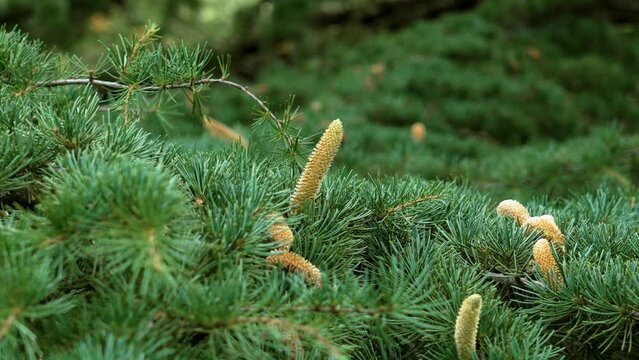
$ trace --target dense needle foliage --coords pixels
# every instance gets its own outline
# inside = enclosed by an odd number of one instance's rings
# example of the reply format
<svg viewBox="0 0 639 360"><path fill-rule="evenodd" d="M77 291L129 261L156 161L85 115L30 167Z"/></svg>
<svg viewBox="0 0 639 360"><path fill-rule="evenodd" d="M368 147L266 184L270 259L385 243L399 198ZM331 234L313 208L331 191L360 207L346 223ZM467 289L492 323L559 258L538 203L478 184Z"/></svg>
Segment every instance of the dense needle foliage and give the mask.
<svg viewBox="0 0 639 360"><path fill-rule="evenodd" d="M551 214L565 236L565 247L552 250L563 281L560 287L532 261L532 248L541 235L496 214L497 202L466 185L407 176L373 180L341 169L328 173L317 196L291 212L289 200L307 157L305 142L293 127L296 113L289 108L277 116L257 98L258 122L253 147L234 146L212 151L189 150L151 135L143 126L148 115L162 119L161 104L192 108L193 123L206 120L203 90L215 86L214 93L237 91L250 98L253 94L229 80L228 60L219 58L219 74L206 70L213 61L209 52L179 44L166 49L157 42L157 28L151 25L140 36L107 47L101 64L92 70L75 58L48 53L19 31L0 30L0 311L0 358L104 359L181 358L266 359L270 358L439 359L456 358L455 325L460 305L472 293L482 297L475 357L492 359L635 358L639 355L639 213L634 189L602 186L596 191L562 200L547 198L524 202L531 215ZM276 220L271 213L283 214L296 239L291 248L322 271L322 287L306 283L303 274L285 271L264 261L280 247L268 233ZM595 137L604 143L618 141L612 128ZM347 124L345 153L349 153Z"/></svg>

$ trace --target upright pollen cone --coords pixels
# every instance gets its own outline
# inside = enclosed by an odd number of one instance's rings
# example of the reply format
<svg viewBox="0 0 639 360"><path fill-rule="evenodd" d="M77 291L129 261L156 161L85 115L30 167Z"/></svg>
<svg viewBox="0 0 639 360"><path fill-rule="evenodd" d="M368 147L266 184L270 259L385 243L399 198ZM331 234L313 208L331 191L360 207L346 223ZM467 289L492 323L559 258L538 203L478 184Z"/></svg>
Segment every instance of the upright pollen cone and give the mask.
<svg viewBox="0 0 639 360"><path fill-rule="evenodd" d="M497 207L497 213L502 216L513 219L520 225L530 218L529 212L522 204L515 200L509 199L507 200L501 201Z"/></svg>
<svg viewBox="0 0 639 360"><path fill-rule="evenodd" d="M315 147L298 181L290 203L292 210L298 210L304 202L314 199L319 191L322 180L328 171L343 139L343 128L341 120L337 119L330 124Z"/></svg>
<svg viewBox="0 0 639 360"><path fill-rule="evenodd" d="M471 360L476 348L476 340L482 304L482 299L480 294L474 294L469 296L464 300L457 316L455 328L455 340L458 357L459 360Z"/></svg>
<svg viewBox="0 0 639 360"><path fill-rule="evenodd" d="M552 215L542 215L544 216L531 217L524 222L522 226L529 230L536 230L540 232L542 236L552 242L562 246L564 245L564 236L561 232L554 219Z"/></svg>
<svg viewBox="0 0 639 360"><path fill-rule="evenodd" d="M533 257L535 261L539 265L541 272L553 289L557 288L557 284L563 285L563 279L553 255L550 243L547 239L540 239L533 245Z"/></svg>

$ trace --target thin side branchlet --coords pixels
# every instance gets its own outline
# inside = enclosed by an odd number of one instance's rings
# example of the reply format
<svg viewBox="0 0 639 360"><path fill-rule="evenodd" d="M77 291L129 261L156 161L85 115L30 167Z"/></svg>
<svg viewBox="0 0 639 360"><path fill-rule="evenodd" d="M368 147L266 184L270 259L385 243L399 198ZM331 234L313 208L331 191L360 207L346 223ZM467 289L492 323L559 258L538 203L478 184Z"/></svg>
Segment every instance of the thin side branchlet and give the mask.
<svg viewBox="0 0 639 360"><path fill-rule="evenodd" d="M291 209L294 211L298 210L305 202L314 199L319 191L321 183L330 167L343 139L343 127L341 122L338 118L330 124L315 147L298 181L290 202Z"/></svg>
<svg viewBox="0 0 639 360"><path fill-rule="evenodd" d="M544 215L542 216L530 217L521 225L529 231L535 230L539 232L543 237L547 239L551 242L560 245L562 248L564 245L564 237L554 219L552 215Z"/></svg>
<svg viewBox="0 0 639 360"><path fill-rule="evenodd" d="M272 213L268 216L272 219L274 219L274 223L269 226L269 231L271 238L277 242L279 246L278 249L281 250L288 251L292 245L294 241L294 236L292 231L286 222L284 217L280 214L276 213Z"/></svg>
<svg viewBox="0 0 639 360"><path fill-rule="evenodd" d="M509 199L503 201L499 203L496 210L499 215L515 220L520 226L527 220L530 218L528 210L519 202L515 200Z"/></svg>
<svg viewBox="0 0 639 360"><path fill-rule="evenodd" d="M301 273L305 276L305 280L310 284L314 286L321 287L321 274L320 270L302 256L292 252L285 252L280 254L270 255L265 259L268 264L281 266L288 271Z"/></svg>
<svg viewBox="0 0 639 360"><path fill-rule="evenodd" d="M476 350L476 340L482 305L482 299L480 294L474 294L467 297L463 302L461 306L456 320L455 331L455 341L458 357L461 360L471 360Z"/></svg>
<svg viewBox="0 0 639 360"><path fill-rule="evenodd" d="M535 243L533 247L533 258L538 265L542 274L550 284L551 288L556 289L558 285L563 286L564 282L562 275L553 255L550 242L546 239L542 238Z"/></svg>

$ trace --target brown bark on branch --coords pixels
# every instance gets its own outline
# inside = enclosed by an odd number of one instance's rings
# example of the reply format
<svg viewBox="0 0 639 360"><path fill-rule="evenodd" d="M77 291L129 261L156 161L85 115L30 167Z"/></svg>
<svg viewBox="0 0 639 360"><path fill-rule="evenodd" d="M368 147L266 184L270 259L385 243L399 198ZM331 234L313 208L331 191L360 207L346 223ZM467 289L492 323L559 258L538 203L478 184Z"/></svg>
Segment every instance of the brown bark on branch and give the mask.
<svg viewBox="0 0 639 360"><path fill-rule="evenodd" d="M545 286L541 281L532 280L522 276L511 275L507 275L498 273L489 272L485 274L487 278L496 282L512 286L528 287L535 286L544 288Z"/></svg>

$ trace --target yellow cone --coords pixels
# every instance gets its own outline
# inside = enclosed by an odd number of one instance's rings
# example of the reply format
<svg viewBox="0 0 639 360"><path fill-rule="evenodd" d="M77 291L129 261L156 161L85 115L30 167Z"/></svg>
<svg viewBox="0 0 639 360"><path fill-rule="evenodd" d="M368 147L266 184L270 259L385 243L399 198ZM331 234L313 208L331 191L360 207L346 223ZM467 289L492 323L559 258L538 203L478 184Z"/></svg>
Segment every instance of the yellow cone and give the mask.
<svg viewBox="0 0 639 360"><path fill-rule="evenodd" d="M551 215L542 215L544 216L530 217L524 222L522 226L529 230L536 230L541 233L542 236L552 242L562 246L564 245L564 236L561 232L554 219Z"/></svg>
<svg viewBox="0 0 639 360"><path fill-rule="evenodd" d="M426 130L425 125L419 122L417 122L412 125L410 130L412 139L413 139L413 142L418 143L422 143L426 135Z"/></svg>
<svg viewBox="0 0 639 360"><path fill-rule="evenodd" d="M211 137L228 139L235 142L239 142L241 146L245 148L248 146L248 142L246 138L231 128L220 122L212 118L206 117L203 124L205 128Z"/></svg>
<svg viewBox="0 0 639 360"><path fill-rule="evenodd" d="M269 231L271 238L277 242L282 250L289 250L292 245L294 241L294 236L290 228L286 223L284 218L281 214L273 213L269 216L276 221L269 227Z"/></svg>
<svg viewBox="0 0 639 360"><path fill-rule="evenodd" d="M320 270L303 257L293 252L283 252L285 253L268 256L266 260L268 264L279 265L289 271L304 274L306 281L310 284L321 288L321 274Z"/></svg>
<svg viewBox="0 0 639 360"><path fill-rule="evenodd" d="M463 301L456 320L455 331L455 340L458 357L461 360L471 360L476 348L476 340L482 304L482 299L480 294L472 294Z"/></svg>
<svg viewBox="0 0 639 360"><path fill-rule="evenodd" d="M322 180L328 171L343 139L343 127L341 122L338 118L330 124L315 147L298 181L293 195L290 202L292 210L298 210L304 202L314 199L319 191Z"/></svg>
<svg viewBox="0 0 639 360"><path fill-rule="evenodd" d="M522 204L515 200L509 199L501 202L497 207L497 213L502 216L513 219L520 225L530 218L529 212Z"/></svg>
<svg viewBox="0 0 639 360"><path fill-rule="evenodd" d="M541 272L553 289L556 289L557 285L563 285L563 278L558 267L553 255L550 242L546 239L540 239L533 245L533 258L538 265Z"/></svg>

